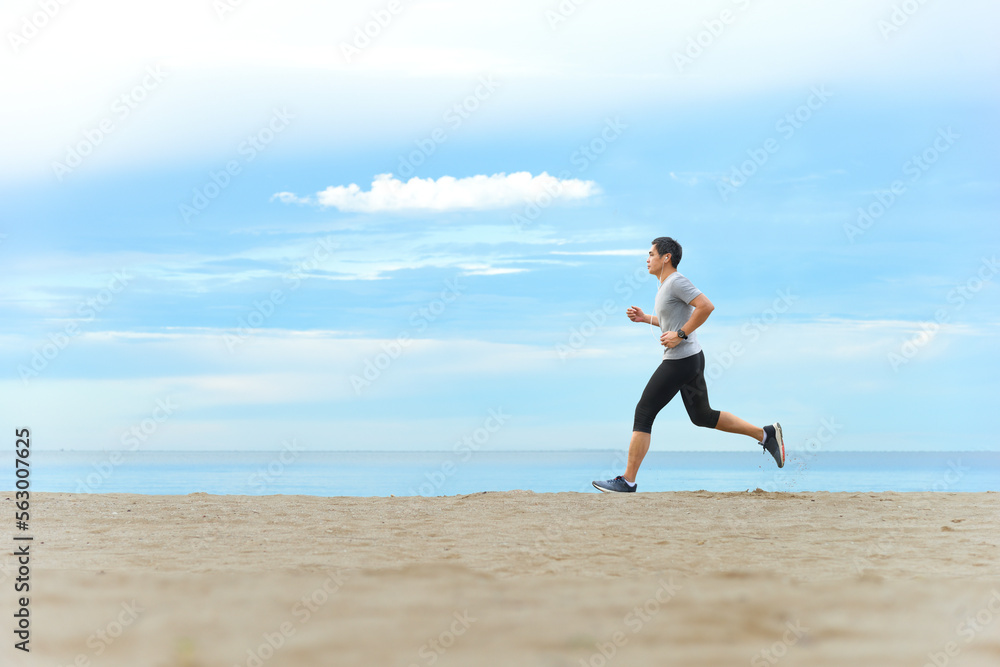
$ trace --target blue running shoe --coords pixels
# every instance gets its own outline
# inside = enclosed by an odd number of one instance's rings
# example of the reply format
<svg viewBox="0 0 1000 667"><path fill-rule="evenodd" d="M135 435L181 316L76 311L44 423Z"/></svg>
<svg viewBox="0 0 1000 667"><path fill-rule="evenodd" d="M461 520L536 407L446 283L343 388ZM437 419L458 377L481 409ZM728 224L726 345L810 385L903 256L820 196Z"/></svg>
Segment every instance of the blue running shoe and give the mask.
<svg viewBox="0 0 1000 667"><path fill-rule="evenodd" d="M771 454L777 463L778 468L782 468L785 462L785 451L780 423L775 422L773 425L763 426L766 437L765 441L761 443L765 451Z"/></svg>
<svg viewBox="0 0 1000 667"><path fill-rule="evenodd" d="M619 475L613 479L605 481L593 481L592 483L595 488L605 493L620 492L628 493L636 491L637 485L630 485L623 476Z"/></svg>

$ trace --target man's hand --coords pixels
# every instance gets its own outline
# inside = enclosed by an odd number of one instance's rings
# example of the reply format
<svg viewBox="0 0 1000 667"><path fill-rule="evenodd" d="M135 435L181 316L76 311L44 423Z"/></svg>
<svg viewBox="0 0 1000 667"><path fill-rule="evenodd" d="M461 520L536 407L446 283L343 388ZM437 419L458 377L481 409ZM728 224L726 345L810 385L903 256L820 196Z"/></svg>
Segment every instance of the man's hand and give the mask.
<svg viewBox="0 0 1000 667"><path fill-rule="evenodd" d="M682 340L675 331L667 331L660 336L661 344L671 349L679 345Z"/></svg>
<svg viewBox="0 0 1000 667"><path fill-rule="evenodd" d="M630 320L637 322L651 323L651 319L650 316L644 313L641 308L634 306L630 306L626 312Z"/></svg>

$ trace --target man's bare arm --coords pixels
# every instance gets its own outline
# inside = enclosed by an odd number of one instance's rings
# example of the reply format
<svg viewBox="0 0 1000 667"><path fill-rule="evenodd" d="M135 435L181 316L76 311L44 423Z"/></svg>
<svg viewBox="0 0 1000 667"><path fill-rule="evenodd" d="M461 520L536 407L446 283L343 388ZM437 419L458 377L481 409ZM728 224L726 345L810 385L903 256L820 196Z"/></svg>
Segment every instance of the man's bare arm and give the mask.
<svg viewBox="0 0 1000 667"><path fill-rule="evenodd" d="M708 299L704 294L700 294L688 304L693 306L694 310L688 320L681 328L688 336L709 318L708 317L714 309L714 305ZM667 331L660 336L661 344L669 348L673 348L680 344L681 340L677 335L676 331Z"/></svg>
<svg viewBox="0 0 1000 667"><path fill-rule="evenodd" d="M704 323L714 310L714 305L704 294L700 294L689 303L696 309L692 313L689 319L681 328L685 333L689 335Z"/></svg>

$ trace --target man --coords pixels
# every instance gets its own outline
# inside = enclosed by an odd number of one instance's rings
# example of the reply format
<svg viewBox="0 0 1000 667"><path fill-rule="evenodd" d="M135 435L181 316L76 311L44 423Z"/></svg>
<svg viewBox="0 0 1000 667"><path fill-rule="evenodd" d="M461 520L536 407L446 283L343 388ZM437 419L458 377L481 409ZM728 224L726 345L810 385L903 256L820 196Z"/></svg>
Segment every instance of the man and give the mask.
<svg viewBox="0 0 1000 667"><path fill-rule="evenodd" d="M709 403L704 375L705 358L694 331L704 323L714 308L708 298L677 270L682 256L682 246L670 237L659 237L653 240L647 261L648 272L659 277L660 282L654 303L655 315L648 315L634 305L627 309L627 315L633 321L659 326L661 331L660 342L665 348L662 361L648 382L636 407L626 472L611 480L592 482L595 487L604 492L636 492L636 474L649 447L652 423L658 412L679 392L691 421L698 426L749 436L773 456L780 469L786 460L780 423L758 427L728 412L713 410Z"/></svg>

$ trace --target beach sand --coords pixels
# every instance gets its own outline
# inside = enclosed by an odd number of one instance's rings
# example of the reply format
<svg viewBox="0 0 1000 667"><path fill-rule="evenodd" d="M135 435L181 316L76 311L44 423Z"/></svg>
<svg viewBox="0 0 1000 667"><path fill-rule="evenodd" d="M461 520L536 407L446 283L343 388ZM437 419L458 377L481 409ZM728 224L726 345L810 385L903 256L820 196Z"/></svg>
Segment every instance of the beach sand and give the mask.
<svg viewBox="0 0 1000 667"><path fill-rule="evenodd" d="M649 493L618 495L512 492L440 497L179 496L32 494L31 654L14 650L13 558L6 556L0 577L4 665L198 666L373 665L594 665L833 665L1000 666L1000 493ZM12 493L2 493L4 515L13 518Z"/></svg>

